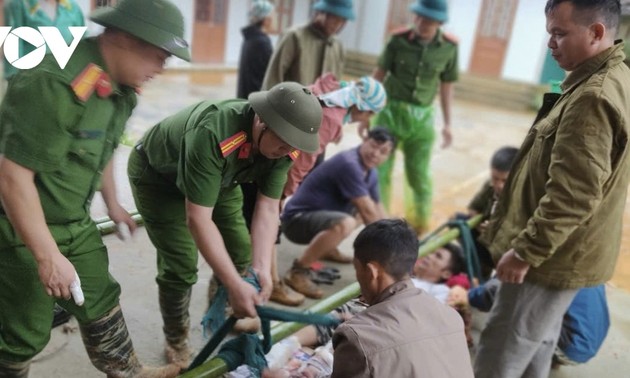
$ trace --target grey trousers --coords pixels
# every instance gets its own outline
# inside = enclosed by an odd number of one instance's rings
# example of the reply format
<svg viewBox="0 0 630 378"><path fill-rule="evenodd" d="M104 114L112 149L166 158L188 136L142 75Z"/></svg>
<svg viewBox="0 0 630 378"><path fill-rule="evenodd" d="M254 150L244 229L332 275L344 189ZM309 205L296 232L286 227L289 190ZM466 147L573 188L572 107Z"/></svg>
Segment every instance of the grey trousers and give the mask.
<svg viewBox="0 0 630 378"><path fill-rule="evenodd" d="M526 282L522 284L501 284L487 324L481 335L474 366L475 378L516 378L520 377L537 378L547 378L549 374L552 358L561 328L563 317L579 289L556 290Z"/></svg>

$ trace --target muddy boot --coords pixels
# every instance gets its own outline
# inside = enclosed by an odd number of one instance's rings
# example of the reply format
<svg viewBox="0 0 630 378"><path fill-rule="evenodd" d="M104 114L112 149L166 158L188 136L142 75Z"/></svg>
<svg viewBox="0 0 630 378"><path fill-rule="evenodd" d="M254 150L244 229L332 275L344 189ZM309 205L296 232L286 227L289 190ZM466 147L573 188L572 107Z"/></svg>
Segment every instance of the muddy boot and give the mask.
<svg viewBox="0 0 630 378"><path fill-rule="evenodd" d="M133 347L120 306L116 306L108 313L96 321L86 324L81 324L80 328L84 344L89 357L95 367L106 374L108 378L165 378L176 377L182 368L173 364L157 368L144 367L139 361Z"/></svg>
<svg viewBox="0 0 630 378"><path fill-rule="evenodd" d="M285 285L283 281L278 281L273 283L273 287L272 292L270 296L270 301L276 302L288 306L299 306L303 303L305 299L304 295L295 291L286 285Z"/></svg>
<svg viewBox="0 0 630 378"><path fill-rule="evenodd" d="M323 296L323 292L316 283L311 280L312 272L310 268L301 267L296 260L295 260L291 269L287 273L284 278L284 282L294 290L310 298L319 299Z"/></svg>
<svg viewBox="0 0 630 378"><path fill-rule="evenodd" d="M169 363L174 363L183 368L188 367L191 361L192 352L188 344L188 337L190 325L189 308L191 297L192 287L184 291L165 290L161 288L159 290L159 301L163 322L163 330L166 342L165 349L165 357Z"/></svg>
<svg viewBox="0 0 630 378"><path fill-rule="evenodd" d="M21 362L13 362L0 360L0 378L24 378L28 377L31 360Z"/></svg>

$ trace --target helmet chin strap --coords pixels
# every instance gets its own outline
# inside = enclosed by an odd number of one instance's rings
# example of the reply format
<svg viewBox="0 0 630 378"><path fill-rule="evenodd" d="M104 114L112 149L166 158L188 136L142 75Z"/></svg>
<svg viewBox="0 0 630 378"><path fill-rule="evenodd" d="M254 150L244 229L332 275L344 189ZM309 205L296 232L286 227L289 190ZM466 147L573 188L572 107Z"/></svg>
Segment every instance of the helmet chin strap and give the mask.
<svg viewBox="0 0 630 378"><path fill-rule="evenodd" d="M262 129L258 137L257 143L257 147L260 152L261 146L261 142L263 135L268 128L265 124Z"/></svg>

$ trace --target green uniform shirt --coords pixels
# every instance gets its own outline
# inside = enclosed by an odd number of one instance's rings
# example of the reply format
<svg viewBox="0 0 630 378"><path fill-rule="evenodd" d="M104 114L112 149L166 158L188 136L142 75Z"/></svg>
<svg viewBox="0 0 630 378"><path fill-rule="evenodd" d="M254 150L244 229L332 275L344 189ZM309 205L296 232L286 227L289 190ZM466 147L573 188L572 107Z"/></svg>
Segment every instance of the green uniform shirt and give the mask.
<svg viewBox="0 0 630 378"><path fill-rule="evenodd" d="M483 219L486 220L490 218L492 212L492 208L496 200L494 190L491 184L490 180L487 180L475 195L469 204L468 208L475 211L479 214L483 214Z"/></svg>
<svg viewBox="0 0 630 378"><path fill-rule="evenodd" d="M280 198L291 163L289 156L278 159L268 159L251 151L252 139L251 132L254 114L247 100L229 100L221 102L205 101L186 108L156 125L143 138L142 147L152 168L176 185L189 201L202 206L214 207L221 191L234 188L238 184L248 182L256 182L262 194L275 199ZM233 138L242 143L230 151L228 146L224 146L223 153L221 143ZM243 135L242 140L237 135Z"/></svg>
<svg viewBox="0 0 630 378"><path fill-rule="evenodd" d="M99 189L101 173L110 159L123 131L126 122L136 104L136 95L131 88L118 86L110 81L110 96L105 96L95 83L100 81L87 80L105 66L94 38L81 41L65 69L61 70L52 56L48 55L36 69L20 71L10 82L0 110L0 151L9 159L35 172L35 181L47 223L66 223L82 219L89 215L89 208L94 192Z"/></svg>
<svg viewBox="0 0 630 378"><path fill-rule="evenodd" d="M383 82L389 98L418 105L427 106L432 104L438 89L438 83L443 82L452 82L458 80L458 70L457 59L458 49L456 44L445 38L440 30L431 42L424 44L419 41L411 28L403 32L395 34L389 40L378 61L378 66L387 73Z"/></svg>

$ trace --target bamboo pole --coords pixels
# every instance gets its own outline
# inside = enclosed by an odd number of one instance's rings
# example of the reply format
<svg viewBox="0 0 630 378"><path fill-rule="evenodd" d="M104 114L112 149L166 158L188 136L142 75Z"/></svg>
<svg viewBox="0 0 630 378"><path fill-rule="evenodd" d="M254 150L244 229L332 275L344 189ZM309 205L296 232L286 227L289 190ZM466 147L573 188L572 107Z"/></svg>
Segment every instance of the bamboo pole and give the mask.
<svg viewBox="0 0 630 378"><path fill-rule="evenodd" d="M356 282L347 286L331 296L316 303L305 311L311 312L325 314L360 294L360 285ZM228 372L227 367L224 361L218 358L213 358L207 362L181 375L182 378L212 378L217 377ZM431 238L420 247L418 255L422 257L427 255L451 241L459 237L459 229L451 229ZM289 322L290 323L284 323L272 328L271 332L272 340L274 344L296 332L305 326L305 324ZM466 221L470 228L474 228L480 223L482 216L478 215Z"/></svg>
<svg viewBox="0 0 630 378"><path fill-rule="evenodd" d="M102 217L104 218L95 219L95 222L99 231L100 231L101 235L107 235L116 232L116 224L108 217ZM142 225L143 221L141 216L136 209L129 212L132 218L138 225Z"/></svg>
<svg viewBox="0 0 630 378"><path fill-rule="evenodd" d="M327 314L341 304L344 303L357 296L360 291L359 284L355 282L351 284L330 296L316 303L305 311L313 313ZM179 376L182 378L193 378L217 377L228 372L228 369L224 361L218 358L214 358L190 371ZM302 328L306 326L306 324L291 322L279 324L271 329L272 344L275 343L293 334Z"/></svg>

